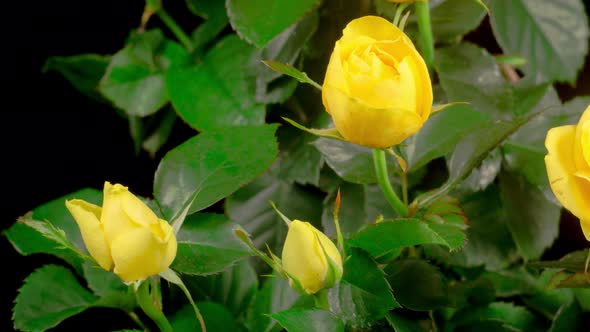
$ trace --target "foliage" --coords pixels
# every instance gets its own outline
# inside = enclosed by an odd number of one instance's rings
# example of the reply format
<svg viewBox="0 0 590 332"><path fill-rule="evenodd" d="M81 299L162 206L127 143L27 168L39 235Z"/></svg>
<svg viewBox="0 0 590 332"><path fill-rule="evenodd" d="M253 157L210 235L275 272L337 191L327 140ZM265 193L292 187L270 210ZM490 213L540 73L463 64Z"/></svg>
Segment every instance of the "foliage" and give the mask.
<svg viewBox="0 0 590 332"><path fill-rule="evenodd" d="M153 180L153 200L145 199L159 217L169 221L177 232L178 252L169 272L148 279L156 315L143 305L140 286L123 284L113 273L100 269L88 255L78 228L63 202L76 197L100 205L100 191L87 188L40 205L3 233L21 255L43 253L58 256L62 265L50 264L33 271L20 288L13 311L14 328L25 331L47 330L91 307L104 307L129 313L144 330L143 320L180 331L201 329L200 318L210 331L459 331L476 330L535 331L578 331L588 319L590 303L587 244L561 258L553 256L563 216L569 216L556 200L546 176L544 139L549 128L576 123L590 102L590 96L576 96L570 100L561 100L558 87L581 82L579 74L588 56L589 23L582 0L435 0L403 6L388 0L350 1L186 0L186 8L200 24L187 34L166 11L169 3L147 0L140 28L131 32L122 49L113 55L85 54L48 58L44 70L58 71L77 90L97 102L107 104L126 118L138 153L148 153L154 158L174 133L174 123L181 120L193 130L183 143L163 153ZM322 104L321 85L334 45L349 20L373 14L405 25L405 31L426 59L434 93L435 111L416 134L386 151L383 161L372 149L347 142L335 129ZM287 229L277 208L289 218L308 221L336 242L343 255L344 274L336 286L313 295L297 293L297 281L278 268Z"/></svg>

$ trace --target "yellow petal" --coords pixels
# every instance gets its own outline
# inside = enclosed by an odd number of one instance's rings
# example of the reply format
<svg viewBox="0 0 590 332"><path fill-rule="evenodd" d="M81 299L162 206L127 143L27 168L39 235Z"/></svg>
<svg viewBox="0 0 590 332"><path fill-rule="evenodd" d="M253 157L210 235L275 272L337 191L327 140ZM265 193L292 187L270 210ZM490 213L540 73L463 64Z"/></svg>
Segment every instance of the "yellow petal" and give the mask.
<svg viewBox="0 0 590 332"><path fill-rule="evenodd" d="M580 220L581 227L584 235L589 242L590 240L590 220Z"/></svg>
<svg viewBox="0 0 590 332"><path fill-rule="evenodd" d="M105 233L107 241L112 246L112 240L116 238L121 234L130 231L136 227L136 224L132 222L123 208L123 203L131 193L129 193L128 188L119 184L111 185L109 182L105 182L103 193L103 203L101 220Z"/></svg>
<svg viewBox="0 0 590 332"><path fill-rule="evenodd" d="M548 132L545 143L548 153L545 158L546 167L549 180L552 190L562 205L580 219L590 220L590 183L585 179L575 176L576 170L576 166L574 158L575 125L553 128Z"/></svg>
<svg viewBox="0 0 590 332"><path fill-rule="evenodd" d="M342 263L342 259L340 254L335 244L323 233L318 230L314 227L310 225L320 242L327 255L332 259L332 261L336 263L337 267L339 267L339 274L342 275L343 270Z"/></svg>
<svg viewBox="0 0 590 332"><path fill-rule="evenodd" d="M590 104L588 106L582 115L576 127L576 136L574 148L574 156L576 165L579 170L590 170Z"/></svg>
<svg viewBox="0 0 590 332"><path fill-rule="evenodd" d="M105 235L100 221L101 211L100 207L82 200L75 199L73 200L66 201L66 206L78 225L84 242L89 253L103 269L110 270L112 265L112 260L109 247L105 238Z"/></svg>
<svg viewBox="0 0 590 332"><path fill-rule="evenodd" d="M421 127L424 121L418 114L410 110L398 108L380 109L372 108L360 101L349 97L337 89L328 85L323 87L323 93L325 94L326 108L332 116L337 129L350 142L364 146L375 148L384 148L393 146L398 144L408 137L416 133Z"/></svg>
<svg viewBox="0 0 590 332"><path fill-rule="evenodd" d="M129 219L134 223L146 227L150 227L153 225L159 225L159 219L155 213L141 200L129 191L127 191L121 195L121 205L123 210Z"/></svg>
<svg viewBox="0 0 590 332"><path fill-rule="evenodd" d="M339 42L337 42L334 49L329 62L324 80L324 86L328 81L333 86L344 92L348 93L348 85L346 82L345 74L343 70L343 65L341 59ZM326 105L325 95L322 93L323 104Z"/></svg>
<svg viewBox="0 0 590 332"><path fill-rule="evenodd" d="M164 243L155 238L150 229L142 227L135 227L134 229L122 234L111 242L111 249L114 265L114 271L124 282L131 282L144 279L148 277L159 273L168 268L175 258L177 249L177 243L176 238L173 234L169 237L169 241Z"/></svg>
<svg viewBox="0 0 590 332"><path fill-rule="evenodd" d="M394 41L401 38L406 40L413 46L410 39L397 27L387 20L381 17L375 16L365 16L360 18L353 20L347 25L343 31L343 36L340 40L344 43L354 42L359 38L371 38L377 41L386 40Z"/></svg>
<svg viewBox="0 0 590 332"><path fill-rule="evenodd" d="M282 261L284 269L298 279L307 293L312 294L323 288L324 282L328 267L327 261L321 247L316 239L316 235L313 227L307 222L295 220L290 223L289 230L284 245L282 253Z"/></svg>

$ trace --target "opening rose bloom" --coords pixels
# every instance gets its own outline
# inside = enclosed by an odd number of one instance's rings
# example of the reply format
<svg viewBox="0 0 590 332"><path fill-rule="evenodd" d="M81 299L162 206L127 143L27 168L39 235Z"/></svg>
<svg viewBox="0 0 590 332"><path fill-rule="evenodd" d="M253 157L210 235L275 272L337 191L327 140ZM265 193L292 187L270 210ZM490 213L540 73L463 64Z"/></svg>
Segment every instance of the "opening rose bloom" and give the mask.
<svg viewBox="0 0 590 332"><path fill-rule="evenodd" d="M293 220L290 224L287 236L284 245L282 253L282 258L283 268L290 274L298 280L306 293L313 294L324 288L329 288L333 286L341 279L343 271L341 255L332 241L325 235L309 223L297 220Z"/></svg>
<svg viewBox="0 0 590 332"><path fill-rule="evenodd" d="M587 106L577 125L571 125L552 128L547 134L545 144L548 151L545 160L550 185L557 198L565 208L580 219L581 227L586 238L590 241L590 105Z"/></svg>
<svg viewBox="0 0 590 332"><path fill-rule="evenodd" d="M83 200L77 199L66 201L66 206L79 226L84 242L90 254L102 268L108 271L113 270L124 282L134 282L159 273L168 268L176 256L177 242L173 229L166 220L159 219L153 211L142 201L129 191L127 187L118 184L112 185L105 181L102 208Z"/></svg>
<svg viewBox="0 0 590 332"><path fill-rule="evenodd" d="M417 132L428 118L432 108L433 95L429 74L423 59L407 36L395 26L384 18L373 16L366 16L350 22L343 31L343 36L336 43L328 65L322 89L323 104L332 117L336 127L343 137L350 142L373 148L384 148L396 145Z"/></svg>

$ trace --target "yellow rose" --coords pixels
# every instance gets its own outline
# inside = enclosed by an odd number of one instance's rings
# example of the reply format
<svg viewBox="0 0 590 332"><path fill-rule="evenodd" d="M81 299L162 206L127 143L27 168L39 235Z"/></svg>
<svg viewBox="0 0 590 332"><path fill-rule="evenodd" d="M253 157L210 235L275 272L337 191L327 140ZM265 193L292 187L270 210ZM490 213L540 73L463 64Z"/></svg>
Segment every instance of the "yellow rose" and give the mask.
<svg viewBox="0 0 590 332"><path fill-rule="evenodd" d="M84 242L90 254L103 269L114 272L125 282L137 281L159 273L168 268L176 256L177 246L176 238L172 228L167 221L158 218L150 208L125 187L119 184L112 185L108 182L104 183L103 208L79 199L66 201L66 206L79 226Z"/></svg>
<svg viewBox="0 0 590 332"><path fill-rule="evenodd" d="M306 293L313 294L322 289L331 287L341 279L343 271L342 264L342 260L339 252L333 242L325 235L307 222L295 220L290 223L288 233L284 245L282 253L282 258L283 268L291 275L298 280Z"/></svg>
<svg viewBox="0 0 590 332"><path fill-rule="evenodd" d="M431 83L427 68L423 59L407 36L394 25L381 17L366 16L350 22L343 31L343 37L336 43L328 65L322 89L323 104L332 117L336 127L345 139L353 143L374 148L383 148L396 145L417 132L430 115L433 97Z"/></svg>
<svg viewBox="0 0 590 332"><path fill-rule="evenodd" d="M584 112L577 125L571 125L552 128L547 134L545 145L548 151L545 160L550 185L557 198L565 208L580 219L581 227L586 238L590 241L590 104Z"/></svg>

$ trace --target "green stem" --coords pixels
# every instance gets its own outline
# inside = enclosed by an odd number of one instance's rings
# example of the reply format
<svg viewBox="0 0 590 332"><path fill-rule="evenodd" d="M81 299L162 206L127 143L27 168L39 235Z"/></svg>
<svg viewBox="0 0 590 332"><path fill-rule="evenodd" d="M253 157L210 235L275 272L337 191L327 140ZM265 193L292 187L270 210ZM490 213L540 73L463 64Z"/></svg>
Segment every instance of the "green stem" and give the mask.
<svg viewBox="0 0 590 332"><path fill-rule="evenodd" d="M161 332L173 332L173 328L164 314L155 306L152 298L150 295L149 287L150 283L144 280L136 291L136 296L137 302L141 308L146 314L149 317L156 323Z"/></svg>
<svg viewBox="0 0 590 332"><path fill-rule="evenodd" d="M152 300L156 308L161 311L163 310L161 294L160 289L160 280L158 276L153 276L155 277L150 278L151 287L152 293L151 292L152 298Z"/></svg>
<svg viewBox="0 0 590 332"><path fill-rule="evenodd" d="M408 206L408 187L407 174L404 170L403 172L402 170L400 178L401 184L402 194L402 198L404 205Z"/></svg>
<svg viewBox="0 0 590 332"><path fill-rule="evenodd" d="M326 289L322 289L313 295L316 307L324 310L328 310L329 312L330 308L328 298L328 290Z"/></svg>
<svg viewBox="0 0 590 332"><path fill-rule="evenodd" d="M145 331L149 330L148 329L146 325L142 322L137 314L133 312L128 312L128 316L142 329Z"/></svg>
<svg viewBox="0 0 590 332"><path fill-rule="evenodd" d="M430 16L429 5L427 1L419 1L415 3L415 9L418 21L420 43L424 59L429 71L432 71L432 67L434 62L434 45L432 29Z"/></svg>
<svg viewBox="0 0 590 332"><path fill-rule="evenodd" d="M174 20L163 8L160 8L157 13L159 17L163 22L183 45L189 52L193 50L192 42L190 38Z"/></svg>
<svg viewBox="0 0 590 332"><path fill-rule="evenodd" d="M393 189L388 176L387 172L387 168L385 156L385 152L381 149L373 149L373 159L378 183L385 197L394 210L401 216L404 217L408 215L408 209L406 205L401 201Z"/></svg>

